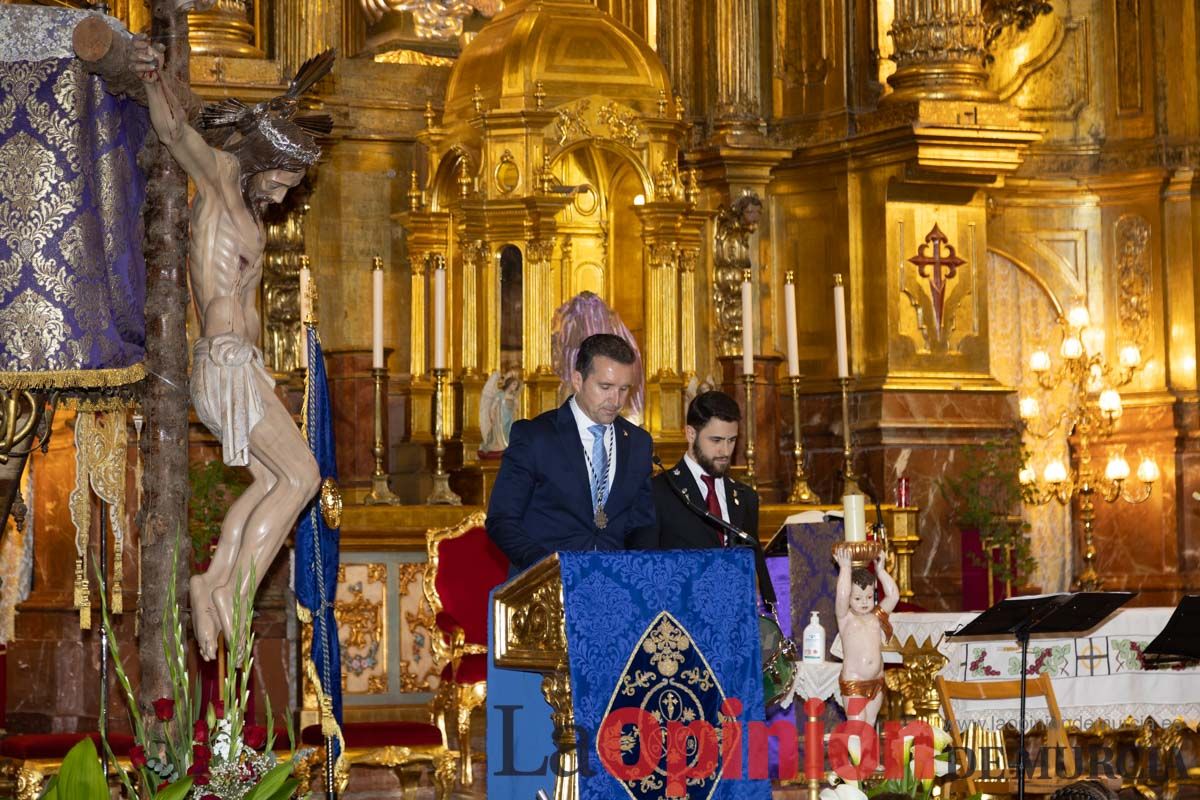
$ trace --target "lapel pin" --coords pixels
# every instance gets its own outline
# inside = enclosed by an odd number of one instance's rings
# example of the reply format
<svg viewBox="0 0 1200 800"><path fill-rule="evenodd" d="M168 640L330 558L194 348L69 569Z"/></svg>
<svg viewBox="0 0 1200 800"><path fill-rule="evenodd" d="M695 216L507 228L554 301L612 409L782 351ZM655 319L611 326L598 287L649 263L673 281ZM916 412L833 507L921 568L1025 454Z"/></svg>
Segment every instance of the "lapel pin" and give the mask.
<svg viewBox="0 0 1200 800"><path fill-rule="evenodd" d="M673 472L674 475L678 476L681 474L679 469L675 469Z"/></svg>

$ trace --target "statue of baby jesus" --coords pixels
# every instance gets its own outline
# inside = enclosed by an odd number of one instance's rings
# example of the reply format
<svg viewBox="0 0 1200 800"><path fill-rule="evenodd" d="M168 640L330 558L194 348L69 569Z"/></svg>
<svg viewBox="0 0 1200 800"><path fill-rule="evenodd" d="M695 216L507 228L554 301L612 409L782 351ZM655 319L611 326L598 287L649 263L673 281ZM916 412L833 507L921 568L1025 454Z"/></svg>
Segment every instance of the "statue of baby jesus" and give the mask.
<svg viewBox="0 0 1200 800"><path fill-rule="evenodd" d="M835 552L839 573L836 589L835 612L843 653L843 664L839 683L847 718L862 721L873 726L883 701L884 679L882 648L892 638L892 628L887 616L898 604L899 590L894 579L887 573L883 553L875 557L875 574L864 567L853 567L848 549L838 548ZM875 600L876 578L883 586L884 598L878 605Z"/></svg>

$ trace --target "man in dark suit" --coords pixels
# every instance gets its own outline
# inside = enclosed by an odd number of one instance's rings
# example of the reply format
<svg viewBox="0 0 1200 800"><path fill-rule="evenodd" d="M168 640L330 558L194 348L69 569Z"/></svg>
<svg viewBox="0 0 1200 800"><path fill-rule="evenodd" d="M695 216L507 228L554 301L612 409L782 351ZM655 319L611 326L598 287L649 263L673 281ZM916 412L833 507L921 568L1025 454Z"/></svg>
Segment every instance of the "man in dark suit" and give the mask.
<svg viewBox="0 0 1200 800"><path fill-rule="evenodd" d="M655 537L637 542L642 546L664 549L678 549L726 546L727 536L722 529L683 505L685 501L712 514L748 534L757 544L759 499L753 488L728 477L739 431L740 411L735 401L723 392L711 391L696 396L688 406L685 433L689 448L673 468L654 477L652 483L657 516Z"/></svg>
<svg viewBox="0 0 1200 800"><path fill-rule="evenodd" d="M619 416L636 381L634 352L622 338L609 334L596 334L582 341L572 376L574 395L558 409L513 424L508 445L490 497L486 525L489 535L516 569L524 569L553 552L579 550L623 550L642 528L652 528L655 520L650 485L652 441L648 433Z"/></svg>

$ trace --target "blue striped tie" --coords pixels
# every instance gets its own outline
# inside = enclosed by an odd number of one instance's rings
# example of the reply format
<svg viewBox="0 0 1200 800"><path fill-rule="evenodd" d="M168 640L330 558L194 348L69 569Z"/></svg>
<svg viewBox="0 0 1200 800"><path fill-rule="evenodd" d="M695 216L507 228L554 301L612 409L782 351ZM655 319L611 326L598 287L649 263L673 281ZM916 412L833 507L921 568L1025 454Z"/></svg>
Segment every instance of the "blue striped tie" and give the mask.
<svg viewBox="0 0 1200 800"><path fill-rule="evenodd" d="M603 425L597 424L587 428L593 434L592 457L592 464L594 472L592 476L592 489L593 509L601 506L602 493L606 485L606 480L608 465L604 437L607 427Z"/></svg>

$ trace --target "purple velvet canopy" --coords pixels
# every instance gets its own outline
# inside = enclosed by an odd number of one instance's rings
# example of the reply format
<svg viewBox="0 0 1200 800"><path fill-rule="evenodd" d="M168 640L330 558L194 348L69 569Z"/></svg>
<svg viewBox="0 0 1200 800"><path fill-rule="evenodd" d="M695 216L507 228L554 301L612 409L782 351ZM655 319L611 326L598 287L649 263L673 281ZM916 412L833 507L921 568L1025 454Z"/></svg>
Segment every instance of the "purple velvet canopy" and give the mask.
<svg viewBox="0 0 1200 800"><path fill-rule="evenodd" d="M145 329L143 313L146 273L142 252L142 209L146 183L135 159L149 129L146 108L107 93L101 79L85 72L70 48L73 29L90 11L11 4L0 16L0 388L91 389L133 383L143 376Z"/></svg>

